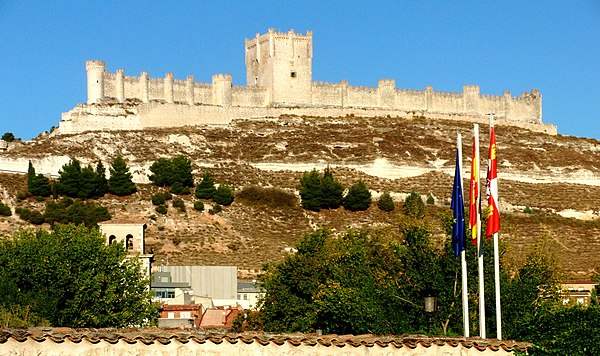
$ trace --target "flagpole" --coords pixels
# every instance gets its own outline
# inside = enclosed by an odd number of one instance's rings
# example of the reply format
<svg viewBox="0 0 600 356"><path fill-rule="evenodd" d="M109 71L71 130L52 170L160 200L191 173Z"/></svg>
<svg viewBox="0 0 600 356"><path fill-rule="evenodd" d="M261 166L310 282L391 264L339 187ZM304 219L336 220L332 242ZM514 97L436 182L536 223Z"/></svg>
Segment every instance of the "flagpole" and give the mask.
<svg viewBox="0 0 600 356"><path fill-rule="evenodd" d="M486 339L485 314L484 279L483 245L481 238L481 229L480 206L480 194L477 194L477 211L476 215L477 245L478 263L479 285L479 295L480 337ZM474 123L474 155L473 159L479 168L479 133L478 124ZM477 170L475 178L478 187L480 180L479 173L479 169Z"/></svg>
<svg viewBox="0 0 600 356"><path fill-rule="evenodd" d="M495 285L496 312L496 323L497 339L502 340L501 319L501 311L500 280L499 257L498 234L496 231L493 235L494 245L494 263ZM494 121L493 113L490 113L490 137L494 126ZM499 207L498 201L496 201L496 206ZM492 143L491 136L490 138L490 145ZM497 200L497 191L495 197ZM491 162L488 162L489 166ZM495 145L495 138L494 143ZM495 153L495 147L494 150Z"/></svg>
<svg viewBox="0 0 600 356"><path fill-rule="evenodd" d="M463 315L464 337L470 337L469 322L468 299L467 273L466 254L465 248L460 252L461 256L461 265L462 287L462 299ZM464 196L464 193L462 183L462 140L461 135L459 132L457 135L458 163L459 165L459 170L461 178L461 195Z"/></svg>

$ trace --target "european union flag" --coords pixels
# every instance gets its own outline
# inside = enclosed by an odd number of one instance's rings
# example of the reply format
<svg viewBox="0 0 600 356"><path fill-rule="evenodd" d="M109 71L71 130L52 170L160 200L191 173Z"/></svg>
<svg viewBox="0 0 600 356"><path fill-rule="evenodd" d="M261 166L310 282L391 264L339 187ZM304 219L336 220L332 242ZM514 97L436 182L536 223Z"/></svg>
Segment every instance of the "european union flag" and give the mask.
<svg viewBox="0 0 600 356"><path fill-rule="evenodd" d="M454 224L453 222L452 245L456 257L459 257L461 251L465 250L465 231L464 208L463 194L462 177L459 161L459 154L457 149L455 177L452 194L451 205L453 212Z"/></svg>

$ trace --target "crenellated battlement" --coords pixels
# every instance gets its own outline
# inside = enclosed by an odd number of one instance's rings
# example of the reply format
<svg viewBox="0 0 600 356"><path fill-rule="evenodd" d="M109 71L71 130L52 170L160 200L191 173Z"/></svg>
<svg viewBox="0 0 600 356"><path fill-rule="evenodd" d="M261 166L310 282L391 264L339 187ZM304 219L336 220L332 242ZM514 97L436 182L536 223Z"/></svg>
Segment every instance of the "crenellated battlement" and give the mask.
<svg viewBox="0 0 600 356"><path fill-rule="evenodd" d="M65 123L74 118L81 121L80 129L106 129L103 125L119 116L101 114L104 106L91 109L95 104L107 104L140 105L136 118L127 118L128 125L116 123L110 125L117 128L130 127L137 119L141 128L159 125L191 125L204 122L224 122L236 118L268 117L279 113L280 108L286 108L288 114L296 111L317 116L322 115L331 116L332 110L341 115L358 110L368 110L363 115L391 115L400 116L404 113L419 113L424 116L472 119L481 119L493 111L500 122L530 127L540 126L542 131L556 132L542 123L542 94L535 88L514 98L508 90L501 95L481 94L479 86L472 84L464 85L462 92L435 91L429 84L424 90L396 88L396 80L388 78L379 79L375 87L350 85L347 79L336 83L312 81L312 32L297 33L292 29L287 32L279 32L271 27L267 32L245 40L246 86L233 86L232 74L213 74L211 83L197 82L192 74L183 79L175 79L172 71L161 77L152 77L145 71L138 76L125 75L124 69L117 69L114 73L107 71L105 60L86 60L89 113L82 114L83 107L71 116L66 112L60 126L62 133L73 129L74 125ZM210 114L202 113L202 107L211 107ZM170 116L180 118L174 121L165 119Z"/></svg>

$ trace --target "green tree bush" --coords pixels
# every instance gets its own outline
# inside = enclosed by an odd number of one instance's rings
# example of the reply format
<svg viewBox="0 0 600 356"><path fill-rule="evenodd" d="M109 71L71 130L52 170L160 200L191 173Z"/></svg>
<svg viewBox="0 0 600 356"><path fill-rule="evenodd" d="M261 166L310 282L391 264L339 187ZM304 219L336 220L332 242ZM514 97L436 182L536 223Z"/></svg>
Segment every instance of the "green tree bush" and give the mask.
<svg viewBox="0 0 600 356"><path fill-rule="evenodd" d="M5 132L2 136L2 140L6 141L7 142L11 142L15 140L16 139L13 133L11 132Z"/></svg>
<svg viewBox="0 0 600 356"><path fill-rule="evenodd" d="M152 195L151 198L152 203L156 206L160 205L164 205L167 201L172 199L172 195L168 192L159 192Z"/></svg>
<svg viewBox="0 0 600 356"><path fill-rule="evenodd" d="M434 205L435 203L435 199L431 193L430 193L427 198L426 203L429 205Z"/></svg>
<svg viewBox="0 0 600 356"><path fill-rule="evenodd" d="M409 196L405 200L402 210L404 214L411 217L419 219L425 217L425 206L421 197L419 193L415 192L411 192Z"/></svg>
<svg viewBox="0 0 600 356"><path fill-rule="evenodd" d="M304 174L300 180L299 191L301 199L301 206L305 209L318 212L321 208L322 202L322 193L321 178L317 170L314 169L310 172Z"/></svg>
<svg viewBox="0 0 600 356"><path fill-rule="evenodd" d="M201 201L195 201L193 206L195 211L203 211L204 209L204 203Z"/></svg>
<svg viewBox="0 0 600 356"><path fill-rule="evenodd" d="M159 213L164 215L168 213L168 209L166 205L158 205L157 207L156 205L155 211Z"/></svg>
<svg viewBox="0 0 600 356"><path fill-rule="evenodd" d="M194 187L194 183L192 173L192 165L190 160L182 155L180 155L171 159L161 158L153 163L149 169L152 173L149 177L150 181L154 184L160 187L172 187L171 192L175 194L189 194L189 188Z"/></svg>
<svg viewBox="0 0 600 356"><path fill-rule="evenodd" d="M65 164L59 172L59 177L56 183L57 189L59 194L67 196L73 198L77 198L79 195L80 186L81 166L80 162L76 159L72 159L69 163Z"/></svg>
<svg viewBox="0 0 600 356"><path fill-rule="evenodd" d="M174 200L173 198L172 205L173 207L178 209L179 211L184 212L186 211L186 209L184 201L180 198L175 198Z"/></svg>
<svg viewBox="0 0 600 356"><path fill-rule="evenodd" d="M46 320L53 326L98 328L105 327L124 327L134 325L144 325L156 319L156 309L151 302L151 296L147 287L149 282L142 274L140 265L137 259L127 259L123 245L119 244L106 245L103 236L95 229L90 229L80 226L69 225L62 227L58 226L50 232L42 230L17 232L12 238L0 240L0 283L4 296L0 302L5 311L15 308L29 309L40 320Z"/></svg>
<svg viewBox="0 0 600 356"><path fill-rule="evenodd" d="M328 166L325 170L321 179L321 209L335 209L339 208L342 203L343 199L343 195L344 189L341 183L333 177L333 174Z"/></svg>
<svg viewBox="0 0 600 356"><path fill-rule="evenodd" d="M350 187L348 193L344 199L343 204L344 208L351 211L358 211L367 210L371 204L372 201L371 194L367 187L365 183L361 180Z"/></svg>
<svg viewBox="0 0 600 356"><path fill-rule="evenodd" d="M218 204L216 204L207 212L212 215L220 213L222 210L222 206Z"/></svg>
<svg viewBox="0 0 600 356"><path fill-rule="evenodd" d="M51 201L46 204L45 212L43 215L43 221L52 224L58 223L63 224L73 223L78 224L84 224L85 226L92 227L96 226L98 222L110 220L111 216L107 208L91 203L86 203L77 199L73 200L69 198L64 198L55 202Z"/></svg>
<svg viewBox="0 0 600 356"><path fill-rule="evenodd" d="M205 171L203 174L203 177L200 183L196 186L195 191L195 197L199 199L212 199L216 191L213 178L210 173Z"/></svg>
<svg viewBox="0 0 600 356"><path fill-rule="evenodd" d="M213 201L218 204L224 206L228 206L232 204L234 200L234 195L232 190L228 185L224 184L220 184L213 196Z"/></svg>
<svg viewBox="0 0 600 356"><path fill-rule="evenodd" d="M384 211L389 212L393 211L395 208L394 202L389 192L385 191L384 192L380 197L377 203L377 205L379 209Z"/></svg>
<svg viewBox="0 0 600 356"><path fill-rule="evenodd" d="M96 196L101 197L108 193L109 189L108 181L106 177L106 170L102 162L100 161L99 161L96 166L96 177L97 181L96 182Z"/></svg>
<svg viewBox="0 0 600 356"><path fill-rule="evenodd" d="M11 211L10 207L2 202L0 202L0 216L10 216L12 215L12 211Z"/></svg>
<svg viewBox="0 0 600 356"><path fill-rule="evenodd" d="M132 176L126 163L122 156L117 156L112 162L109 171L110 171L109 186L109 192L115 195L120 196L124 196L133 194L138 190L132 180Z"/></svg>
<svg viewBox="0 0 600 356"><path fill-rule="evenodd" d="M35 170L30 160L29 162L28 173L27 175L28 191L32 196L37 197L46 197L50 196L51 192L50 182L46 177L41 174L36 175Z"/></svg>

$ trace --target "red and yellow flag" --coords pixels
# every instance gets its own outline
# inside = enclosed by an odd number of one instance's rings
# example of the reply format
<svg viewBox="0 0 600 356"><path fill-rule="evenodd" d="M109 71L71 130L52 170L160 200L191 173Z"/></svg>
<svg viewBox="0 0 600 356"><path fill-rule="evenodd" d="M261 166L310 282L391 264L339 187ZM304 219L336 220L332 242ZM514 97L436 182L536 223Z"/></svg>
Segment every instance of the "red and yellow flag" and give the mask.
<svg viewBox="0 0 600 356"><path fill-rule="evenodd" d="M486 188L486 192L488 204L487 213L487 223L486 236L491 236L500 230L500 220L498 204L498 192L497 169L496 146L496 142L493 122L490 128L490 141L488 165Z"/></svg>
<svg viewBox="0 0 600 356"><path fill-rule="evenodd" d="M470 193L469 216L469 225L471 232L472 243L477 247L477 240L479 221L479 190L479 162L478 129L478 125L475 125L474 129L473 148L472 162L470 184Z"/></svg>

